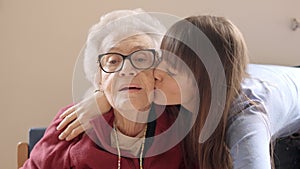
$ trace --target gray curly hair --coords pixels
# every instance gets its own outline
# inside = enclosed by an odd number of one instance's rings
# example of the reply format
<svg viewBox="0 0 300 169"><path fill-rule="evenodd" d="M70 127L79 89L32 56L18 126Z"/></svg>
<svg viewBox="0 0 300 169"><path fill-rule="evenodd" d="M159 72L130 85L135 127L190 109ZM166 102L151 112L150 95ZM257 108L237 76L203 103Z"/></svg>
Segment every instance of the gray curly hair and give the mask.
<svg viewBox="0 0 300 169"><path fill-rule="evenodd" d="M111 47L121 40L137 34L147 34L152 38L155 49L159 49L162 37L167 29L159 22L160 21L141 9L136 9L134 10L119 10L113 11L102 16L99 22L94 25L90 28L84 52L84 59L83 63L85 75L88 81L92 83L95 86L97 82L95 82L95 78L97 74L98 70L97 58L100 53L108 52Z"/></svg>

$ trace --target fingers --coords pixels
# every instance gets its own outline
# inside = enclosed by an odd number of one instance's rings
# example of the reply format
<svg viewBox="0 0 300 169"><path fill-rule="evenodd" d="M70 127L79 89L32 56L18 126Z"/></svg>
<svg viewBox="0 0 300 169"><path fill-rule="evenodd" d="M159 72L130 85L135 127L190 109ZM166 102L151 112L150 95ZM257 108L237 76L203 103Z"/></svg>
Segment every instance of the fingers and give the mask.
<svg viewBox="0 0 300 169"><path fill-rule="evenodd" d="M74 111L70 114L69 114L65 117L64 118L57 127L57 128L55 129L60 130L64 128L70 123L77 118L77 114L76 111L72 110Z"/></svg>
<svg viewBox="0 0 300 169"><path fill-rule="evenodd" d="M68 126L59 136L58 138L61 140L63 140L69 136L73 131L75 129L79 127L81 127L81 125L78 119L77 119L70 124Z"/></svg>
<svg viewBox="0 0 300 169"><path fill-rule="evenodd" d="M76 110L76 106L74 104L73 106L69 108L60 115L60 118L64 118Z"/></svg>
<svg viewBox="0 0 300 169"><path fill-rule="evenodd" d="M82 126L81 125L77 127L78 128L73 129L71 133L66 137L66 141L69 141L73 139L79 135L84 132L84 130Z"/></svg>

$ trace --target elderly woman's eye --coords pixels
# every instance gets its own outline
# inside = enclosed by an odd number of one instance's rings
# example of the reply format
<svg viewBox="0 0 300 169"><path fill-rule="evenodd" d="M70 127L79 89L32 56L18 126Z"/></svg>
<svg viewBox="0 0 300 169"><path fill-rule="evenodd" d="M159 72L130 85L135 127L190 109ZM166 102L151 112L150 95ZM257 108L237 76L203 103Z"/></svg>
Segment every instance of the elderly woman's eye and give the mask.
<svg viewBox="0 0 300 169"><path fill-rule="evenodd" d="M106 61L106 65L111 66L117 65L121 63L122 61L117 57L111 57Z"/></svg>
<svg viewBox="0 0 300 169"><path fill-rule="evenodd" d="M117 64L118 61L116 60L111 60L107 63L111 65Z"/></svg>
<svg viewBox="0 0 300 169"><path fill-rule="evenodd" d="M138 62L144 62L148 60L145 58L138 58L134 60Z"/></svg>

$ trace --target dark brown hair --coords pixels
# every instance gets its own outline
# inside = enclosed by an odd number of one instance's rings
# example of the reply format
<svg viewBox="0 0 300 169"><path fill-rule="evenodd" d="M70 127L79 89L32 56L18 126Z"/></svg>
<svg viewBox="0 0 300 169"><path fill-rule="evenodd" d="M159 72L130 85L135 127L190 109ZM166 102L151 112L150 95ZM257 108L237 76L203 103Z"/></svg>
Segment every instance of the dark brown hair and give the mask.
<svg viewBox="0 0 300 169"><path fill-rule="evenodd" d="M227 118L229 113L229 109L234 99L240 93L242 79L246 76L245 68L248 62L247 49L242 35L235 25L234 25L228 20L222 17L210 16L191 16L174 24L167 32L162 41L161 50L169 52L177 56L187 64L193 73L198 84L200 100L199 109L195 124L183 142L184 160L187 168L193 168L196 166L205 169L228 169L232 168L232 161L229 150L226 143L226 132ZM198 38L199 30L206 35L215 49L224 69L226 84L217 84L221 86L226 86L226 95L225 108L221 106L218 110L222 115L221 119L213 133L205 142L199 144L199 138L201 130L203 127L210 109L212 96L212 84L215 83L214 78L219 78L217 77L210 78L208 73L207 68L201 58L206 57L210 57L210 53L205 53L206 49L202 45L203 43L201 38ZM212 66L209 71L214 71ZM200 52L202 56L196 55ZM197 28L198 32L194 30ZM200 162L195 164L196 161Z"/></svg>

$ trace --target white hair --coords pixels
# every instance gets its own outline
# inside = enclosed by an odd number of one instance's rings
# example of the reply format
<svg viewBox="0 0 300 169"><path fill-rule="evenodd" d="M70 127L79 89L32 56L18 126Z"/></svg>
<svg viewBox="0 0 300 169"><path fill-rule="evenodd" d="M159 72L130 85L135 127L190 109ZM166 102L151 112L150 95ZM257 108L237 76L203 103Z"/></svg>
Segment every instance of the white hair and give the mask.
<svg viewBox="0 0 300 169"><path fill-rule="evenodd" d="M84 69L86 78L91 82L94 86L97 85L94 79L97 74L98 68L97 60L99 54L107 52L114 45L121 40L137 34L145 34L149 35L152 39L154 44L154 49L159 49L162 37L165 33L166 29L159 21L158 19L153 17L141 9L137 9L133 10L121 10L113 11L102 16L99 22L91 27L89 31L89 34L87 39L86 46L84 53Z"/></svg>

